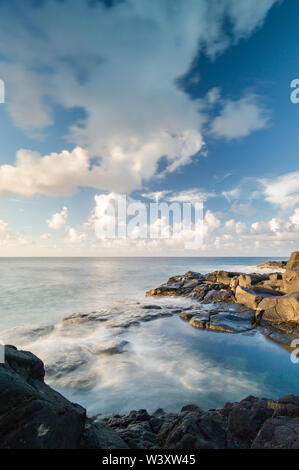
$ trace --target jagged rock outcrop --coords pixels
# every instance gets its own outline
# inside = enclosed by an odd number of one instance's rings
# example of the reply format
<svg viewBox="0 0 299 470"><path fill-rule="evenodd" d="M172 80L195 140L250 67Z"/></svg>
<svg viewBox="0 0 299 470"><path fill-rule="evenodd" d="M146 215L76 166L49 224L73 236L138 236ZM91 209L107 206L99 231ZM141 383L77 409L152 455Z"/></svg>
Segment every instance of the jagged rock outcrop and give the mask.
<svg viewBox="0 0 299 470"><path fill-rule="evenodd" d="M24 351L18 351L14 346L5 346L5 363L0 365L0 449L57 449L96 448L127 448L125 442L121 440L120 436L104 424L95 426L86 419L86 410L79 405L72 403L50 387L44 381L45 372L43 362L30 352Z"/></svg>
<svg viewBox="0 0 299 470"><path fill-rule="evenodd" d="M258 267L269 268L285 268L285 273L278 272L263 274L259 273L245 274L236 272L216 271L204 275L190 271L182 276L173 276L164 284L147 292L146 296L177 296L181 295L191 297L203 304L227 304L229 310L234 310L233 303L237 303L256 312L253 323L257 325L270 326L284 334L296 334L299 330L299 305L298 301L299 283L299 252L293 252L288 262L283 261L263 263ZM226 332L241 332L249 330L245 324L236 323L243 319L238 315L232 315L225 318L218 315L214 317L204 318L201 311L196 317L182 311L181 318L189 321L191 325L197 328L210 329ZM275 339L280 334L267 330L260 330ZM285 337L281 336L279 343L285 343Z"/></svg>
<svg viewBox="0 0 299 470"><path fill-rule="evenodd" d="M135 449L154 448L171 449L239 449L262 448L299 448L298 432L299 412L299 397L288 395L276 401L269 399L250 396L236 403L226 403L223 408L205 411L194 404L186 405L177 413L167 413L163 409L159 409L151 415L144 410L132 411L126 415L102 416L100 415L94 418L94 422L104 422L120 435L130 448Z"/></svg>

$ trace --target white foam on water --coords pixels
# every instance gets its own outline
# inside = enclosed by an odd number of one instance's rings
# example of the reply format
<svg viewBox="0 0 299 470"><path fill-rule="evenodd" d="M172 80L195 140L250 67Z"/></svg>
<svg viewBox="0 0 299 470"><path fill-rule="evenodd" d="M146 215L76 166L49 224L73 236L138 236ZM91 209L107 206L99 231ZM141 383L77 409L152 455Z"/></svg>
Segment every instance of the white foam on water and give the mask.
<svg viewBox="0 0 299 470"><path fill-rule="evenodd" d="M33 352L44 361L46 368L46 381L68 398L81 404L87 408L89 414L125 412L135 409L147 408L150 412L161 406L170 411L178 411L182 405L195 402L205 408L221 406L227 401L238 400L249 394L260 394L261 388L266 391L264 372L257 374L252 370L248 370L245 357L235 352L226 353L232 343L237 352L242 345L252 344L253 352L255 347L276 348L259 335L251 337L201 331L194 329L178 317L178 310L194 305L195 301L184 298L154 298L136 301L125 299L115 302L85 316L78 314L63 320L53 327L37 328L19 327L5 332L3 336L5 341ZM162 315L173 313L171 319ZM143 309L144 305L158 308ZM152 316L155 320L149 321Z"/></svg>

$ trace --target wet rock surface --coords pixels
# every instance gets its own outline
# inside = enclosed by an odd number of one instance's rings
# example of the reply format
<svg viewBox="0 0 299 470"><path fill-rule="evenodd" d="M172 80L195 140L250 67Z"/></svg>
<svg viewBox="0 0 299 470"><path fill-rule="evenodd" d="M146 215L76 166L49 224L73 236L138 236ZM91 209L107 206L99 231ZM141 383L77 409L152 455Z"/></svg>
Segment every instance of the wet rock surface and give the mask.
<svg viewBox="0 0 299 470"><path fill-rule="evenodd" d="M280 344L290 343L298 334L299 330L299 252L293 252L288 262L282 261L272 261L259 265L258 268L277 269L284 269L285 272L243 274L238 272L216 271L205 275L189 271L181 276L177 275L172 277L164 284L147 292L147 296L155 297L172 296L182 296L194 299L202 305L201 309L197 314L190 312L181 312L180 317L194 327L229 333L245 333L254 328L259 328L261 333ZM205 314L204 304L217 306L213 316ZM247 310L247 319L242 314L236 305L243 305ZM222 303L227 305L227 311L221 307Z"/></svg>

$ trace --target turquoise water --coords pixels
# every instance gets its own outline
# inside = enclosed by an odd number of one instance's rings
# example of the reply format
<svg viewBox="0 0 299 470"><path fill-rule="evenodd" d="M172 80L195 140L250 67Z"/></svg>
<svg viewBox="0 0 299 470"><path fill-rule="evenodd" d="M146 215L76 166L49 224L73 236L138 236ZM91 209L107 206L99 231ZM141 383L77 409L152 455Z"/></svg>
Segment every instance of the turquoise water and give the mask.
<svg viewBox="0 0 299 470"><path fill-rule="evenodd" d="M162 406L169 411L179 410L183 405L193 402L206 409L221 406L227 401L239 400L250 394L275 398L287 393L299 394L299 365L292 363L288 352L255 331L246 335L220 333L194 329L175 314L171 317L144 322L128 327L131 320L139 319L142 304L155 304L165 310L173 308L181 309L190 305L190 299L144 298L145 291L163 282L172 275L185 272L190 269L204 273L218 269L254 272L256 264L267 260L262 258L147 258L107 259L0 259L1 275L1 337L7 342L31 350L44 360L47 372L46 379L55 388L71 399L85 406L90 414L100 413L123 412L138 408L146 408L150 411ZM77 323L60 322L63 317L77 311L88 313L95 310L102 316L109 319L107 323L92 321ZM36 330L39 325L52 325L52 329ZM120 350L107 353L112 347Z"/></svg>

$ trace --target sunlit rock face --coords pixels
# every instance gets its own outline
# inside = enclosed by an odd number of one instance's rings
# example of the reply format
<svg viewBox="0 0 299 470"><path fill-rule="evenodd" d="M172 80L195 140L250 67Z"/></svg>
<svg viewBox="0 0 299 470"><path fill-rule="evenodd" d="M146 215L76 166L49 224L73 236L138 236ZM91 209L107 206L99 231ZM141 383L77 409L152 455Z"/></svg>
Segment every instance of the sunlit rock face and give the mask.
<svg viewBox="0 0 299 470"><path fill-rule="evenodd" d="M286 271L283 276L283 288L286 293L297 292L299 292L299 252L298 251L292 253L290 258L286 266Z"/></svg>

